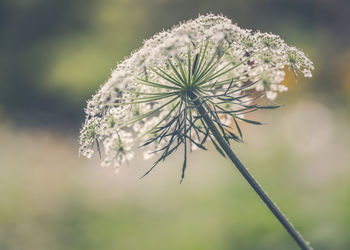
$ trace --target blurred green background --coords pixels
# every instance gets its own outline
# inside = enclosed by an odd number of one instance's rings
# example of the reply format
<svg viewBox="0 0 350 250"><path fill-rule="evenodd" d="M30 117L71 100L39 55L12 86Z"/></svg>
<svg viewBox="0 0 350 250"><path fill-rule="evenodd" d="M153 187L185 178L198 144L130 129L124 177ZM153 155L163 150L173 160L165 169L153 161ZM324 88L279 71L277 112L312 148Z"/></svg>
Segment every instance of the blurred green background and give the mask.
<svg viewBox="0 0 350 250"><path fill-rule="evenodd" d="M207 152L194 152L190 157L187 176L179 186L182 153L175 155L146 178L137 180L153 163L144 161L139 157L115 175L113 169L99 168L99 159L87 160L78 157L77 139L84 114L85 102L109 76L111 70L127 55L142 44L142 40L183 20L194 18L200 13L223 13L244 28L256 29L281 35L287 42L303 49L314 61L316 70L312 79L298 78L297 83L289 74L285 82L291 91L280 96L278 102L287 104L279 110L255 114L254 118L269 124L261 127L244 126L245 143L232 146L242 160L296 226L316 249L350 249L350 101L350 2L346 0L288 0L215 0L59 0L0 0L0 250L85 250L178 249L203 250L210 249L267 250L298 249L294 243L229 162L212 149Z"/></svg>

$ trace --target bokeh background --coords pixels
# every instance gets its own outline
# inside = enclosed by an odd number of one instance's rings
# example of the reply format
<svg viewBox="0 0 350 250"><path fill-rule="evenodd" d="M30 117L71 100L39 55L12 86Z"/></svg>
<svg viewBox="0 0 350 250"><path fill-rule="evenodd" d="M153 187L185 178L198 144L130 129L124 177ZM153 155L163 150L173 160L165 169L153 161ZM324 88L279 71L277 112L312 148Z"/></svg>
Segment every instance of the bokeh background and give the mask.
<svg viewBox="0 0 350 250"><path fill-rule="evenodd" d="M277 101L286 105L277 110L260 112L251 117L268 124L263 126L244 126L245 143L231 146L280 207L316 249L350 249L350 45L350 2L346 0L215 0L13 0L0 0L0 250L80 250L187 249L191 250L228 249L247 250L254 249L279 250L298 249L294 243L229 162L211 148L208 152L195 152L190 155L187 176L180 186L181 152L162 164L152 174L141 180L137 179L153 164L138 157L116 175L112 169L99 167L99 159L87 160L78 157L78 137L86 101L108 77L112 68L151 35L189 18L194 18L200 13L223 13L244 28L256 29L281 35L287 42L303 49L315 63L314 77L308 80L298 76L297 83L289 73L285 82L290 91L280 96Z"/></svg>

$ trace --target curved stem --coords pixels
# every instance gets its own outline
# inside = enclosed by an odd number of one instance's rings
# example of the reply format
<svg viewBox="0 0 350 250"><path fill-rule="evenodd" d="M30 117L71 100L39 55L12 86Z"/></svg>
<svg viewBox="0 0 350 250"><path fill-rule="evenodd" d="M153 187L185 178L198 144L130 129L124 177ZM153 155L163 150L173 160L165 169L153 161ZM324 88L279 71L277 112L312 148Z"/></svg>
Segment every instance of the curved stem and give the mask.
<svg viewBox="0 0 350 250"><path fill-rule="evenodd" d="M188 95L191 99L200 115L210 130L221 147L243 176L250 185L259 196L265 204L275 216L282 225L296 242L302 250L313 250L309 243L304 240L302 236L294 227L288 220L287 218L281 211L274 202L270 199L268 195L249 172L247 168L243 165L232 150L211 119L208 114L210 111L205 109L202 104L197 95L192 92L189 92Z"/></svg>

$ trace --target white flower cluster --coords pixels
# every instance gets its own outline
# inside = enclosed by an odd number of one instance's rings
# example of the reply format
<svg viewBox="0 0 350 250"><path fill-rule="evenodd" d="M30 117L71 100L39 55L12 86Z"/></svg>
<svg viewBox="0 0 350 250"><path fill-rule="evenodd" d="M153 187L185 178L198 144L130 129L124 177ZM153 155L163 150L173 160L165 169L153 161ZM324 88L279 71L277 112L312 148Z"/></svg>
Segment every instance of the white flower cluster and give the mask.
<svg viewBox="0 0 350 250"><path fill-rule="evenodd" d="M228 127L230 123L229 119L241 118L249 104L251 109L257 109L255 101L263 96L271 100L275 99L278 92L286 91L287 87L280 84L284 78L286 69L290 68L295 72L301 72L309 78L314 65L301 51L287 45L279 36L240 28L225 17L208 14L175 26L171 29L157 34L145 42L142 48L136 51L117 66L110 78L88 103L86 110L86 120L80 135L80 154L90 158L96 143L99 150L103 149L104 159L102 165L116 167L134 157L133 145L136 140L142 138L150 148L143 156L148 159L153 151L166 151L165 157L172 152L170 144L186 144L187 139L194 148L202 147L205 127L191 103L186 93L192 92L208 103L222 121L224 127ZM232 111L229 115L226 111Z"/></svg>

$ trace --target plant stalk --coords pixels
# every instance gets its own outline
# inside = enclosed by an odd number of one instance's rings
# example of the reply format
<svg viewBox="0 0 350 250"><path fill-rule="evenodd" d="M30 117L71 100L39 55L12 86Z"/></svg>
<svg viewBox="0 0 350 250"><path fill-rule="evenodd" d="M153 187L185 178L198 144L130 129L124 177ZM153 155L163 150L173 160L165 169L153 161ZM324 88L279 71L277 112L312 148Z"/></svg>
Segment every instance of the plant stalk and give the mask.
<svg viewBox="0 0 350 250"><path fill-rule="evenodd" d="M294 227L288 220L275 203L271 200L267 194L250 173L248 170L241 162L232 150L211 119L208 114L210 111L205 109L197 95L189 90L188 95L191 99L200 115L210 130L221 147L243 176L250 185L259 196L265 204L270 210L286 230L299 246L303 250L311 250L313 249L308 242L304 240L302 236Z"/></svg>

